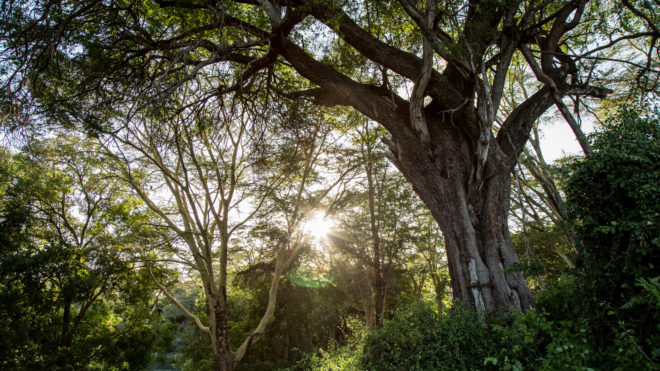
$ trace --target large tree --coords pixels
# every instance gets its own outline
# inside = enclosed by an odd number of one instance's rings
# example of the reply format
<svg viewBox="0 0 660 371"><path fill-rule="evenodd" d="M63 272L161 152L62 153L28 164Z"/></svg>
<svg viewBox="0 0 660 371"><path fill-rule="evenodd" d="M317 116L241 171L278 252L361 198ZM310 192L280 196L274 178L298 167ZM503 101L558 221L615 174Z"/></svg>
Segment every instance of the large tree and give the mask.
<svg viewBox="0 0 660 371"><path fill-rule="evenodd" d="M203 90L185 86L179 90L176 99L162 100L135 114L131 119L112 127L107 126L98 134L107 156L113 158L110 173L126 182L173 234L172 255L153 256L154 261L161 260L192 272L201 282L207 320L189 310L171 293L167 283L154 276L157 287L203 332L209 336L216 369L234 369L254 343L266 334L267 327L274 319L281 277L291 266L311 238L301 225L349 171L332 172L329 167L323 168L325 176L319 175L323 154L331 142L330 127L316 107L297 106L270 112L268 126L264 126L248 102L204 97ZM266 265L272 269L267 296L267 305L258 324L246 334L241 343L232 350L229 336L228 289L232 271L240 270L246 261L255 265ZM259 243L245 243L245 231L266 229ZM204 79L194 79L197 87L204 83ZM267 227L258 221L268 219Z"/></svg>
<svg viewBox="0 0 660 371"><path fill-rule="evenodd" d="M135 110L147 105L202 73L220 75L223 81L199 86L212 95L258 93L262 99L271 99L275 94L312 99L319 105L349 105L388 130L390 158L431 211L444 235L454 296L483 311L499 307L525 309L535 303L522 275L513 268L519 263L508 230L510 176L536 118L555 105L570 123L573 118L561 99L568 96L603 97L610 91L604 87L605 67L601 61L624 62L641 77L657 73L658 18L654 1L600 1L572 0L556 2L480 0L419 2L408 0L391 1L263 0L227 1L202 0L108 1L4 1L2 35L4 118L9 121L33 107L43 120L83 122L95 128L119 114L131 114L133 110L116 111L130 102ZM538 88L495 125L512 59L523 59L538 81ZM624 58L614 57L609 52L620 45L634 46ZM38 105L30 104L36 96Z"/></svg>

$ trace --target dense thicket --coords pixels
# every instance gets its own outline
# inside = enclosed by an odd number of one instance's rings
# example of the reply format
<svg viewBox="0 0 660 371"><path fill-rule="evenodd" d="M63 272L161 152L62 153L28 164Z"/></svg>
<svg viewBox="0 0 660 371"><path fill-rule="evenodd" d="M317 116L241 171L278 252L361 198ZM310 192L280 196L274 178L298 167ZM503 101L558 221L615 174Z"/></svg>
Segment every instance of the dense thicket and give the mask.
<svg viewBox="0 0 660 371"><path fill-rule="evenodd" d="M607 122L603 131L591 136L593 155L575 162L570 167L571 173L566 182L566 191L569 211L574 219L577 235L581 242L578 263L580 292L591 319L592 329L600 344L609 345L619 332L623 331L636 340L640 350L656 359L660 350L660 321L658 287L660 272L660 116L657 110L645 111L628 107Z"/></svg>

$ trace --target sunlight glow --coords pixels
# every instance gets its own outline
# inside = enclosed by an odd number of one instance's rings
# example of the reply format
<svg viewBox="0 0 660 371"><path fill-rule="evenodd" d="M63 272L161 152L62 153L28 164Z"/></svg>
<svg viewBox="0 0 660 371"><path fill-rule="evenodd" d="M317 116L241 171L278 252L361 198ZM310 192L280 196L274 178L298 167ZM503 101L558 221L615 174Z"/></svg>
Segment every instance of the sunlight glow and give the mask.
<svg viewBox="0 0 660 371"><path fill-rule="evenodd" d="M330 220L325 218L324 212L317 212L310 217L303 225L303 232L311 237L317 241L324 239L330 232L333 227L334 227L334 223Z"/></svg>

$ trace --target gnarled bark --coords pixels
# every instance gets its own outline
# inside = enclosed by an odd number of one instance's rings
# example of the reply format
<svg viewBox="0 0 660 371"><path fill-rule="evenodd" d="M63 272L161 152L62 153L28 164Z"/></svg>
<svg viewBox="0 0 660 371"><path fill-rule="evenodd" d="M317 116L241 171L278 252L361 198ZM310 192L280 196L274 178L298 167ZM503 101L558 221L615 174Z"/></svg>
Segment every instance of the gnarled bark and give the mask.
<svg viewBox="0 0 660 371"><path fill-rule="evenodd" d="M421 150L412 136L408 142L400 140L397 147L397 156L392 158L396 165L413 186L415 190L429 208L444 234L454 297L471 304L480 311L486 312L496 308L514 308L522 310L535 306L534 301L521 273L516 270L516 265L520 263L509 235L507 219L509 204L510 182L507 157L492 148L485 164L483 181L477 185L470 184L470 175L473 170L471 151L473 145L465 134L449 122L440 121L436 115L437 134L433 154Z"/></svg>

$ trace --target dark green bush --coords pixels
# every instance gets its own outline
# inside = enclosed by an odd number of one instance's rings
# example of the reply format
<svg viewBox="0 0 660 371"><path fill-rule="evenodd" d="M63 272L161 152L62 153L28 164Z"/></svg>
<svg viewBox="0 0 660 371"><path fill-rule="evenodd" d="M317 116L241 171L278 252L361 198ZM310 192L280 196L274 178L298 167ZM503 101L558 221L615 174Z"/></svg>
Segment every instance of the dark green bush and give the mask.
<svg viewBox="0 0 660 371"><path fill-rule="evenodd" d="M617 349L604 355L617 364L633 357L643 363L655 358L655 362L660 361L659 331L660 313L649 299L648 291L639 282L649 282L660 275L660 112L642 112L624 110L605 125L605 130L591 137L594 154L572 164L569 169L571 173L566 182L567 205L574 220L575 229L580 241L578 265L579 289L576 293L577 303L589 318L590 328L599 347L603 349ZM630 354L619 350L631 346Z"/></svg>
<svg viewBox="0 0 660 371"><path fill-rule="evenodd" d="M595 298L585 296L580 273L576 272L574 276L564 275L552 282L537 296L537 303L544 314L526 313L523 317L527 333L537 333L533 346L541 356L537 360L536 365L541 369L600 369L625 370L629 369L644 370L658 370L657 355L643 350L640 339L616 311L610 310L605 313L600 313L612 305L600 300L601 305L594 310L593 306L598 302ZM644 344L658 344L658 336L644 339ZM657 301L651 289L646 299ZM654 312L659 313L657 304ZM659 324L655 323L656 332ZM655 283L648 282L652 287Z"/></svg>
<svg viewBox="0 0 660 371"><path fill-rule="evenodd" d="M485 321L480 320L478 314L469 309L457 307L440 316L428 307L418 306L399 313L380 330L373 332L366 338L360 361L361 368L365 370L501 370L562 370L627 369L650 370L657 369L656 365L645 359L626 331L613 331L612 346L603 348L598 345L588 316L572 316L570 312L552 316L531 311L522 314L492 315ZM561 286L555 298L551 291L544 299L556 305L566 292L571 292L570 284Z"/></svg>
<svg viewBox="0 0 660 371"><path fill-rule="evenodd" d="M373 333L366 339L361 364L366 370L393 370L482 369L500 369L507 366L512 369L530 363L534 356L532 349L524 346L526 334L514 325L514 317L505 315L491 315L487 321L481 321L478 314L471 310L456 306L445 315L439 316L429 306L419 305L397 314L393 320L386 322L383 328Z"/></svg>

